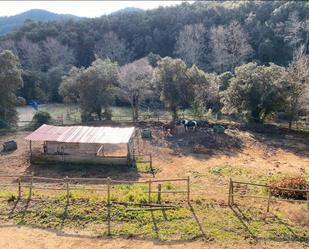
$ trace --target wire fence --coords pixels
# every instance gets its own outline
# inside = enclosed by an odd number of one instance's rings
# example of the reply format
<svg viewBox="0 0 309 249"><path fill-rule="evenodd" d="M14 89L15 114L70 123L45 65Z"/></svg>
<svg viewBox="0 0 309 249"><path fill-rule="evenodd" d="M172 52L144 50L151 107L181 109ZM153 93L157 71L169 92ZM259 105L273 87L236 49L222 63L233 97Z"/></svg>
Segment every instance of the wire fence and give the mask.
<svg viewBox="0 0 309 249"><path fill-rule="evenodd" d="M309 212L309 189L295 189L291 188L273 187L269 185L238 181L233 181L231 178L229 184L228 201L228 205L231 206L235 204L235 201L234 197L247 198L263 199L267 201L267 207L266 209L269 213L271 201L272 202L279 202L277 201L286 202L303 203L307 203L307 208ZM272 191L273 190L279 190L291 192L302 192L306 193L306 200L299 200L293 199L279 198L275 196L273 196ZM243 193L242 194L239 190L237 194L236 191L241 189L241 186L246 186L244 187L252 186L266 189L268 194L268 196L262 195L254 195Z"/></svg>

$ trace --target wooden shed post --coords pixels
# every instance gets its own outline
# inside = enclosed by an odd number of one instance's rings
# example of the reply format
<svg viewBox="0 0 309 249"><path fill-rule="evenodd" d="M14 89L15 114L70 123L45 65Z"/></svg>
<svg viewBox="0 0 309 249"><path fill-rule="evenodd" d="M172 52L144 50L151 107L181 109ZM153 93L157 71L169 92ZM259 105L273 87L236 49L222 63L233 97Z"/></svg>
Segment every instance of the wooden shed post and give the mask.
<svg viewBox="0 0 309 249"><path fill-rule="evenodd" d="M32 141L30 139L29 143L30 157L32 157Z"/></svg>

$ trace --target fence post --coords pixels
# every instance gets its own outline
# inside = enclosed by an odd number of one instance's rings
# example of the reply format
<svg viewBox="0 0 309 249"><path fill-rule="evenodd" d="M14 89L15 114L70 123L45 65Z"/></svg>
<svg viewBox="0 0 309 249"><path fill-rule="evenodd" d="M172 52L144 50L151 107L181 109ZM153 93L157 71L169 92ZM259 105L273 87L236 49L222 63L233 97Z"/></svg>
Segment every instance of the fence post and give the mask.
<svg viewBox="0 0 309 249"><path fill-rule="evenodd" d="M158 194L157 203L159 203L160 205L161 201L161 184L158 184Z"/></svg>
<svg viewBox="0 0 309 249"><path fill-rule="evenodd" d="M267 212L269 212L270 208L271 194L270 188L268 188L268 193L269 191L268 196L267 208Z"/></svg>
<svg viewBox="0 0 309 249"><path fill-rule="evenodd" d="M309 191L306 193L307 197L307 202L308 200L307 204L307 208L309 211Z"/></svg>
<svg viewBox="0 0 309 249"><path fill-rule="evenodd" d="M18 201L21 197L21 177L19 177L18 180Z"/></svg>
<svg viewBox="0 0 309 249"><path fill-rule="evenodd" d="M190 176L188 176L187 181L187 201L190 205Z"/></svg>
<svg viewBox="0 0 309 249"><path fill-rule="evenodd" d="M149 157L150 163L149 161L150 165L150 170L152 174L154 173L152 163L152 152L151 154L150 152Z"/></svg>
<svg viewBox="0 0 309 249"><path fill-rule="evenodd" d="M151 180L149 180L148 185L148 202L150 205L151 201L151 184L152 184Z"/></svg>
<svg viewBox="0 0 309 249"><path fill-rule="evenodd" d="M29 202L31 199L32 194L33 182L33 175L34 175L32 171L30 181L29 193L28 200Z"/></svg>
<svg viewBox="0 0 309 249"><path fill-rule="evenodd" d="M107 181L107 209L108 213L107 214L108 230L108 236L112 235L111 234L111 210L110 195L110 188L111 180L108 176Z"/></svg>
<svg viewBox="0 0 309 249"><path fill-rule="evenodd" d="M232 184L232 180L230 177L229 184L228 201L228 206L231 206L231 198Z"/></svg>
<svg viewBox="0 0 309 249"><path fill-rule="evenodd" d="M231 200L230 204L233 205L234 205L234 185L232 179L230 179L231 181Z"/></svg>
<svg viewBox="0 0 309 249"><path fill-rule="evenodd" d="M68 176L65 177L66 187L66 194L67 204L69 204L69 181Z"/></svg>

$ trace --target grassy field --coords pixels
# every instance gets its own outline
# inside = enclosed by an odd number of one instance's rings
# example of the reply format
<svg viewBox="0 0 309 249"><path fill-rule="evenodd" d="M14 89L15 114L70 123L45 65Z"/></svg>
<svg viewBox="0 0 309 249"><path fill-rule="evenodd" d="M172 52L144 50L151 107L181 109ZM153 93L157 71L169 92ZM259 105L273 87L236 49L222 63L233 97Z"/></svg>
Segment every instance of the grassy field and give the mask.
<svg viewBox="0 0 309 249"><path fill-rule="evenodd" d="M293 241L305 245L309 245L309 231L294 223L275 204L271 213L265 213L265 206L257 202L254 206L249 207L242 202L232 208L213 200L208 200L200 197L193 199L190 205L183 201L178 202L177 208L172 210L146 211L133 211L137 208L134 204L128 206L113 204L111 211L111 236L150 238L164 240L190 240L198 238L203 238L223 242L232 242L246 240ZM10 221L20 225L30 225L35 227L56 229L66 232L78 231L83 234L91 234L97 236L107 235L107 204L103 197L104 193L99 194L94 192L78 190L71 192L69 203L66 203L65 193L49 193L39 190L34 191L33 200L27 202L27 191L24 192L24 199L17 201L15 192L2 190L0 194L2 201L0 205L0 217L3 223ZM116 186L112 191L112 201L117 202L128 201L138 203L147 203L147 198L145 186L124 186ZM305 205L290 206L305 211ZM168 196L163 200L168 201Z"/></svg>

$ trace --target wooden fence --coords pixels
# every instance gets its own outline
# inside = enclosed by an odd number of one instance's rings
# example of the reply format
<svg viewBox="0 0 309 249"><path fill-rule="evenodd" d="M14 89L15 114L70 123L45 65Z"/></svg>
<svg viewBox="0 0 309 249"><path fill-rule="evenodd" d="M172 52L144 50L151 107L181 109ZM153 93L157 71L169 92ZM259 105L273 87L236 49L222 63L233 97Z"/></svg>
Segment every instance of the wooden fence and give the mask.
<svg viewBox="0 0 309 249"><path fill-rule="evenodd" d="M7 187L12 187L17 189L17 201L22 198L22 188L28 188L27 202L30 202L33 197L33 190L36 189L41 190L64 191L67 205L69 204L72 190L93 191L102 191L106 192L107 214L107 219L108 235L111 235L111 209L114 204L127 206L134 205L140 205L140 208L130 208L126 211L150 211L174 209L178 207L174 205L165 205L162 201L162 194L186 194L186 202L190 205L190 178L164 179L151 179L144 181L113 180L110 178L72 178L67 176L64 178L59 178L41 177L35 176L33 173L29 175L0 175L0 178L12 178L17 179L16 182L4 184L0 184L0 188ZM148 202L146 203L120 202L111 200L112 188L115 185L120 185L122 184L145 184L149 187L146 192L148 195ZM182 190L162 190L162 182L186 182L186 189ZM105 188L86 188L76 187L76 181L89 181L98 183ZM45 182L49 181L57 182L57 186L48 187L43 184L34 184L35 180L40 180ZM152 195L157 194L157 202L153 203ZM152 186L156 183L157 185L157 190ZM75 184L71 184L71 182L75 182Z"/></svg>
<svg viewBox="0 0 309 249"><path fill-rule="evenodd" d="M143 173L150 173L154 175L155 173L155 169L153 168L153 164L152 153L148 153L150 154L133 154L134 159L134 163L136 166L138 162L139 163L148 164L148 168L145 172L141 171Z"/></svg>
<svg viewBox="0 0 309 249"><path fill-rule="evenodd" d="M263 199L267 201L267 207L266 209L269 213L271 201L272 202L282 201L286 202L305 203L307 203L307 208L309 211L309 189L299 189L285 188L275 187L275 188L265 184L250 183L248 182L234 181L230 178L229 187L228 200L228 204L229 206L233 206L235 204L234 199L234 197L249 198L254 198ZM288 199L278 198L274 196L272 196L271 188L272 189L281 190L295 192L305 192L306 194L307 200L300 200ZM253 186L257 187L266 188L269 196L255 195L239 194L235 193L235 189L241 185L246 186Z"/></svg>

